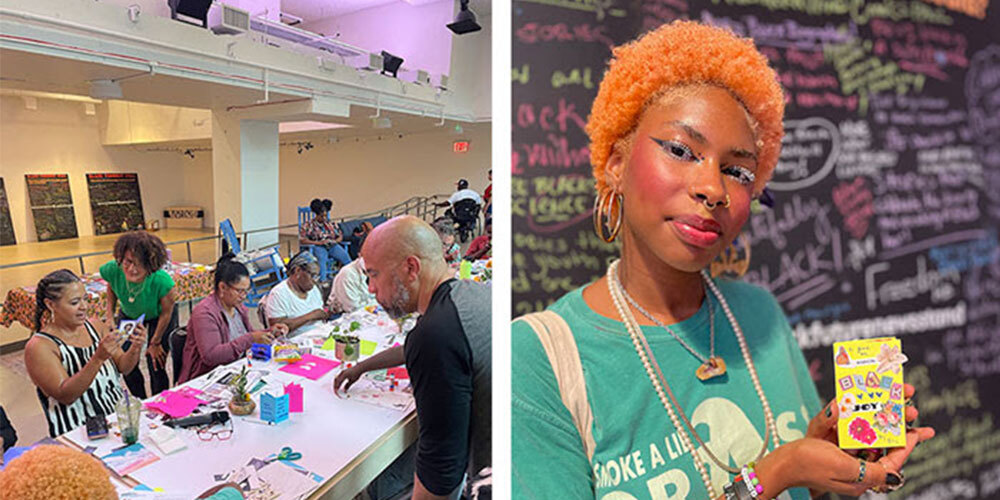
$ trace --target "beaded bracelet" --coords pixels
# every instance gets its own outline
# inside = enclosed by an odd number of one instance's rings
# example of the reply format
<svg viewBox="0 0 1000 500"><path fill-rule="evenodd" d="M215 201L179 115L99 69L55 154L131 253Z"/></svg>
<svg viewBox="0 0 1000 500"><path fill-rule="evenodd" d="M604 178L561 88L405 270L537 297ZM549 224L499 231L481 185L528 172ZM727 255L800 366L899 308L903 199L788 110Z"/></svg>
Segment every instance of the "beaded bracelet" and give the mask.
<svg viewBox="0 0 1000 500"><path fill-rule="evenodd" d="M763 487L758 480L754 469L756 464L752 462L743 467L740 474L737 478L738 481L742 476L742 478L746 485L751 497L755 499L763 494Z"/></svg>
<svg viewBox="0 0 1000 500"><path fill-rule="evenodd" d="M759 498L763 498L763 487L760 483L757 477L754 468L756 463L752 462L742 468L731 483L724 488L724 492L726 492L728 500L730 490L734 493L737 500L751 500Z"/></svg>

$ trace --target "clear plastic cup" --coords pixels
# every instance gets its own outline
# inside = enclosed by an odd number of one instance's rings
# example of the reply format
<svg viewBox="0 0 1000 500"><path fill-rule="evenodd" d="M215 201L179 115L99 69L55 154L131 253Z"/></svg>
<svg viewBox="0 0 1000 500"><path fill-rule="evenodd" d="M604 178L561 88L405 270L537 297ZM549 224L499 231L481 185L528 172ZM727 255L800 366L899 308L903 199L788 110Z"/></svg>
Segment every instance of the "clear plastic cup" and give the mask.
<svg viewBox="0 0 1000 500"><path fill-rule="evenodd" d="M117 420L122 439L127 446L136 443L139 437L140 421L142 402L136 398L130 395L120 399L116 406Z"/></svg>

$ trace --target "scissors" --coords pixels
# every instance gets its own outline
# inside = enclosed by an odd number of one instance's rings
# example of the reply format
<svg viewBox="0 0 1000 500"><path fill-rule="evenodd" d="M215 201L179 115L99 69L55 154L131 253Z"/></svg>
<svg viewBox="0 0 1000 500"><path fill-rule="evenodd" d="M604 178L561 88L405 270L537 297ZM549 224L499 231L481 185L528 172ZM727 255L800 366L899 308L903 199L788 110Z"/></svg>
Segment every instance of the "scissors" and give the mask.
<svg viewBox="0 0 1000 500"><path fill-rule="evenodd" d="M299 459L302 457L301 453L293 452L292 448L287 446L282 448L281 452L274 458L269 461L269 463L277 460L286 461L294 461Z"/></svg>

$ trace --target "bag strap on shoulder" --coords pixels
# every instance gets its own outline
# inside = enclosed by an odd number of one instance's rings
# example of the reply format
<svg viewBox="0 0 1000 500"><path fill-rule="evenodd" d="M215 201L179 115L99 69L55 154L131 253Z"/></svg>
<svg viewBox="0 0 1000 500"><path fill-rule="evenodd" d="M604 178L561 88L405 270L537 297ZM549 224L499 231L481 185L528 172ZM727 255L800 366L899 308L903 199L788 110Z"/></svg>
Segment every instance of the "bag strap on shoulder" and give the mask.
<svg viewBox="0 0 1000 500"><path fill-rule="evenodd" d="M580 436L588 461L592 460L595 444L592 432L593 415L589 404L583 370L575 340L568 325L560 315L552 311L543 311L526 315L520 318L532 327L545 351L555 376L563 403L569 411Z"/></svg>

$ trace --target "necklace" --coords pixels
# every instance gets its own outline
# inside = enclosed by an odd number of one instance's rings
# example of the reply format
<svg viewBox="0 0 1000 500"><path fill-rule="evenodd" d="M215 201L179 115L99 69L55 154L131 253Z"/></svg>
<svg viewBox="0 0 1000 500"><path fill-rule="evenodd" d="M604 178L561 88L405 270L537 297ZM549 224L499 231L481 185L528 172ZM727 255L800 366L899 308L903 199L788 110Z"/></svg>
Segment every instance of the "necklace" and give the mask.
<svg viewBox="0 0 1000 500"><path fill-rule="evenodd" d="M609 267L607 273L610 293L616 308L624 323L638 355L644 366L647 374L662 404L667 411L673 425L677 430L682 430L680 419L682 419L688 430L714 462L728 472L735 474L741 470L729 466L718 459L701 439L677 402L635 318L625 304L623 289L616 279L618 265L620 261L616 259ZM749 370L754 387L762 404L765 420L765 434L762 447L755 460L759 460L766 450L769 438L772 440L775 448L779 446L776 427L771 410L762 389L742 332L724 297L713 282L703 271L702 276L708 287L719 301L731 325L738 340L744 360ZM714 495L710 479L704 464L686 432L682 431L678 433L684 446L691 450L692 458L708 492Z"/></svg>
<svg viewBox="0 0 1000 500"><path fill-rule="evenodd" d="M126 288L129 295L128 299L129 303L134 303L136 296L143 292L146 281L144 278L143 281L138 284L138 288L137 290L131 286L134 284L126 280Z"/></svg>
<svg viewBox="0 0 1000 500"><path fill-rule="evenodd" d="M714 309L711 299L706 292L708 304L710 324L710 353L707 359L691 347L668 326L648 312L631 297L621 284L617 272L614 276L616 287L621 290L622 294L632 306L657 325L665 330L686 349L702 362L695 372L697 378L704 381L726 374L726 365L724 360L720 357L715 356L714 349L715 340Z"/></svg>

